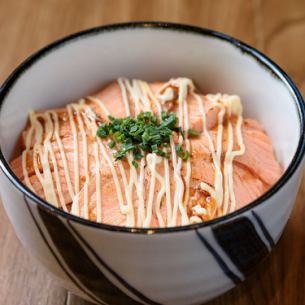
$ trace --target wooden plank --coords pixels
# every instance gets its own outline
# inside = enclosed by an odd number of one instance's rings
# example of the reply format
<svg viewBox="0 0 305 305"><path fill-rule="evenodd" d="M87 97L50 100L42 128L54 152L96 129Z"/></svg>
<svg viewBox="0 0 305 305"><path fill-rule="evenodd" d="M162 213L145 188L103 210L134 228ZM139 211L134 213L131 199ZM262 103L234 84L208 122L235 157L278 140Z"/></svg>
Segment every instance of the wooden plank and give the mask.
<svg viewBox="0 0 305 305"><path fill-rule="evenodd" d="M262 3L262 17L265 42L264 51L289 73L297 84L304 95L305 91L305 52L305 43L304 39L305 35L305 0L283 1L270 0ZM269 14L273 14L271 19Z"/></svg>
<svg viewBox="0 0 305 305"><path fill-rule="evenodd" d="M305 0L282 1L274 0L254 0L250 1L236 0L202 0L92 0L88 1L78 0L20 0L16 1L0 0L0 82L2 82L12 69L28 55L52 41L70 33L102 24L135 20L164 20L174 22L188 23L223 31L259 48L285 68L305 93L305 21ZM233 305L252 304L288 305L305 303L305 275L304 271L305 251L305 234L304 228L305 211L303 204L305 181L303 181L292 216L281 240L271 255L245 283L207 304L212 305L229 304ZM66 292L53 281L49 274L32 259L23 249L16 237L0 203L0 304L18 305L22 304L37 305L90 305L74 296L68 296Z"/></svg>
<svg viewBox="0 0 305 305"><path fill-rule="evenodd" d="M6 47L0 49L1 66L0 71L0 82L23 59L30 54L50 42L63 36L83 29L108 23L121 22L136 20L164 20L174 22L183 22L212 28L216 30L224 30L229 34L233 35L251 44L255 44L255 35L251 2L239 0L228 1L224 0L216 1L210 0L204 1L190 0L145 0L145 6L142 0L92 0L88 1L78 0L20 0L16 1L2 0L0 4L0 36L1 45Z"/></svg>
<svg viewBox="0 0 305 305"><path fill-rule="evenodd" d="M12 227L9 222L1 203L0 208L0 304L19 305L31 305L40 304L47 305L64 304L66 297L66 292L63 288L59 287L46 271L35 261L25 251L16 237Z"/></svg>

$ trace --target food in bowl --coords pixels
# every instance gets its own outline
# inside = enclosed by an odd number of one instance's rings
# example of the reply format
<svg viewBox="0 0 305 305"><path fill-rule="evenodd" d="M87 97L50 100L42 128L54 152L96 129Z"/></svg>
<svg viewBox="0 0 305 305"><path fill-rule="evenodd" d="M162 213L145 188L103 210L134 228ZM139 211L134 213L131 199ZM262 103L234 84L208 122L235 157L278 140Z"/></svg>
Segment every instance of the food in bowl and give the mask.
<svg viewBox="0 0 305 305"><path fill-rule="evenodd" d="M22 133L21 154L11 162L12 169L25 185L38 195L55 206L83 218L113 225L133 227L169 227L203 222L232 212L248 204L267 191L278 179L282 173L282 168L274 154L271 141L260 124L255 119L243 118L241 99L236 95L216 94L203 95L196 89L192 80L185 78L172 79L164 83L158 82L150 83L140 80L131 80L120 78L105 87L97 93L70 104L64 108L30 112L28 124Z"/></svg>
<svg viewBox="0 0 305 305"><path fill-rule="evenodd" d="M291 214L303 169L305 145L304 129L305 109L302 97L293 82L279 67L258 51L227 35L198 27L177 24L145 22L103 26L72 35L50 45L34 54L20 65L5 82L0 90L0 169L1 195L4 207L17 235L27 250L45 266L66 289L96 304L169 304L186 305L201 304L231 289L246 278L272 250L278 241ZM150 81L157 80L166 80L173 76L182 74L192 78L203 92L238 93L242 99L245 116L257 119L263 126L271 140L283 173L276 183L261 196L248 205L224 216L192 225L161 228L134 228L110 225L75 216L49 203L29 190L12 170L8 160L12 160L17 137L25 127L29 109L63 108L66 103L95 92L110 80L122 75ZM106 138L105 145L112 139ZM152 42L159 47L152 48Z"/></svg>

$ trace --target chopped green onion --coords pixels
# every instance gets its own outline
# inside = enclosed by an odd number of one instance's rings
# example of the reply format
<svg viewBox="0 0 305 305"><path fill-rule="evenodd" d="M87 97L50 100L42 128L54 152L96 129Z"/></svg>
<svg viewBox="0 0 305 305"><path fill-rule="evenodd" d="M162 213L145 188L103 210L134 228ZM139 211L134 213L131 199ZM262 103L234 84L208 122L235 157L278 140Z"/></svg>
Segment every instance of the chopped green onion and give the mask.
<svg viewBox="0 0 305 305"><path fill-rule="evenodd" d="M138 163L134 160L133 159L132 164L137 170L138 166Z"/></svg>
<svg viewBox="0 0 305 305"><path fill-rule="evenodd" d="M116 144L115 141L111 140L108 142L109 149L110 147L111 149L114 148Z"/></svg>
<svg viewBox="0 0 305 305"><path fill-rule="evenodd" d="M109 133L107 125L104 123L103 123L99 125L97 132L97 136L102 137L100 138L104 138L107 137Z"/></svg>
<svg viewBox="0 0 305 305"><path fill-rule="evenodd" d="M188 136L192 137L196 137L200 135L201 134L197 131L193 129L188 129L187 134L188 132Z"/></svg>
<svg viewBox="0 0 305 305"><path fill-rule="evenodd" d="M179 144L177 145L176 145L175 149L178 156L184 160L187 160L189 157L189 152L187 150L183 149L181 145Z"/></svg>
<svg viewBox="0 0 305 305"><path fill-rule="evenodd" d="M168 152L163 149L169 146L170 138L174 132L180 133L184 138L184 132L181 127L177 126L178 119L175 113L161 112L161 120L151 112L142 112L135 117L115 118L111 116L108 116L109 122L100 124L96 134L98 137L105 138L109 136L110 140L107 145L111 148L117 147L117 151L113 153L115 160L120 160L127 156L128 153L132 153L134 158L132 162L133 166L137 168L138 166L138 161L142 159L145 153L155 153L160 156L165 158L169 157ZM177 155L185 160L189 157L189 153L180 146L176 146Z"/></svg>

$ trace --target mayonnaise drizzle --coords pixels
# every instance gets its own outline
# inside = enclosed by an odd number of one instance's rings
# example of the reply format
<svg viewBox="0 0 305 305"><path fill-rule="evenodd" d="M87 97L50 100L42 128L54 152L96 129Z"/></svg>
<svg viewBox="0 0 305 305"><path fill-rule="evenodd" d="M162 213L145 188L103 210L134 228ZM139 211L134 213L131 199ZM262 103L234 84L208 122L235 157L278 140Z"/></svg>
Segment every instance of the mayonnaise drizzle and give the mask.
<svg viewBox="0 0 305 305"><path fill-rule="evenodd" d="M94 148L95 166L95 175L96 183L95 187L96 191L96 220L97 222L101 222L102 220L102 200L101 195L100 176L100 164L98 152L98 143L94 143Z"/></svg>
<svg viewBox="0 0 305 305"><path fill-rule="evenodd" d="M188 200L189 194L189 188L191 171L190 158L186 161L187 170L184 178L186 186L185 186L181 176L182 158L177 159L174 142L171 136L170 142L171 152L174 174L175 186L174 201L171 221L169 226L174 226L177 224L178 210L179 209L181 216L181 223L184 225L190 223L190 220L187 213L186 201L184 199ZM192 88L192 83L189 79L181 78L173 79L168 82L162 86L159 90L159 95L160 100L167 102L167 98L171 98L174 96L174 92L170 92L171 87L178 87L178 115L179 125L184 127L188 129L189 124L188 121L188 111L187 100L188 90ZM186 139L186 149L190 152L190 144L188 139ZM178 138L178 143L181 145L183 142L183 138L180 134ZM164 91L164 94L160 94L160 93Z"/></svg>
<svg viewBox="0 0 305 305"><path fill-rule="evenodd" d="M160 188L155 201L155 208L156 214L160 227L164 227L164 221L162 217L161 210L161 202L164 194L168 195L169 192L166 192L166 189L164 185L164 181L163 177L159 174L156 168L157 163L161 162L160 158L153 153L146 157L148 167L151 173L151 180L149 188L149 194L147 206L146 216L145 217L144 196L143 192L144 174L144 166L145 164L143 159L141 160L140 173L140 177L136 186L139 191L137 193L139 200L139 204L138 223L142 223L145 227L149 227L151 224L153 210L152 205L154 197L155 179L159 180ZM162 108L159 103L156 99L152 99L152 93L150 89L148 84L143 82L139 80L132 80L132 87L128 80L124 80L124 81L132 100L134 101L136 114L137 114L143 111L148 111L153 112L150 99L153 101L158 111L159 117L161 117ZM165 170L169 168L167 159L165 159ZM165 173L166 177L170 178L169 177L169 173ZM167 180L166 185L170 184ZM156 158L156 162L154 161Z"/></svg>
<svg viewBox="0 0 305 305"><path fill-rule="evenodd" d="M52 135L52 129L50 125L46 123L45 130L45 139L43 142L43 128L41 124L37 118L40 118L46 121L46 114L38 114L30 113L30 121L35 131L35 143L33 149L33 164L35 173L41 184L43 189L46 200L51 203L57 207L59 207L57 198L54 187L53 180L50 168L49 160L48 155L49 157L49 141ZM37 160L36 155L38 155L43 171L43 176L40 172Z"/></svg>
<svg viewBox="0 0 305 305"><path fill-rule="evenodd" d="M75 112L79 130L82 138L83 154L82 164L84 165L84 169L85 179L83 188L84 200L84 217L89 220L89 205L88 190L88 186L90 178L89 174L88 155L88 150L87 137L83 121L80 114L80 110L82 105L84 101L80 99L79 104L71 104L72 107Z"/></svg>
<svg viewBox="0 0 305 305"><path fill-rule="evenodd" d="M64 211L68 211L67 207L66 206L61 186L61 183L58 171L57 161L50 141L54 131L50 112L45 112L44 117L46 120L46 132L45 149L47 149L50 155L53 166L53 174L55 181L57 194L59 198L60 204Z"/></svg>
<svg viewBox="0 0 305 305"><path fill-rule="evenodd" d="M73 148L74 158L73 156L74 164L74 189L75 189L74 193L77 194L78 194L80 190L79 187L79 161L78 142L78 136L76 127L72 110L72 106L71 105L67 105L67 109L70 125L72 131L73 141Z"/></svg>
<svg viewBox="0 0 305 305"><path fill-rule="evenodd" d="M62 142L59 135L59 123L58 116L56 112L57 111L49 111L53 118L54 122L54 134L59 150L63 164L65 177L67 184L69 194L71 198L72 201L74 197L75 196L69 172L67 161L66 154L64 150Z"/></svg>
<svg viewBox="0 0 305 305"><path fill-rule="evenodd" d="M169 162L167 158L164 158L163 162L164 164L164 179L160 174L156 172L156 176L161 186L160 190L157 196L156 205L156 213L160 228L164 226L164 221L161 212L161 203L164 193L166 197L166 204L167 226L170 226L171 222L172 212L171 203L170 180L170 175ZM149 86L146 82L139 81L139 85L143 93L143 99L151 99L156 107L158 112L159 119L161 119L162 108L159 102L154 95L151 90ZM163 152L167 152L167 148L163 148Z"/></svg>
<svg viewBox="0 0 305 305"><path fill-rule="evenodd" d="M102 203L101 194L100 173L99 148L98 143L98 142L93 143L93 150L95 165L95 184L96 206L96 221L101 223L102 219ZM83 119L84 117L84 122L85 122L88 129L91 130L91 134L93 138L96 136L96 129L94 125L92 129L92 124L95 124L95 115L92 111L92 109L85 104L83 100L81 104L81 105L84 112ZM86 181L85 184L87 183Z"/></svg>
<svg viewBox="0 0 305 305"><path fill-rule="evenodd" d="M238 96L234 96L223 95L222 100L228 109L228 116L234 115L237 116L236 131L237 143L239 147L239 150L233 151L234 142L233 127L230 119L228 119L228 146L224 162L225 190L223 209L222 213L225 214L234 211L236 207L236 201L234 192L233 179L233 161L236 156L242 155L245 151L245 147L243 142L241 130L242 120L242 108L240 100ZM230 207L228 206L230 202Z"/></svg>
<svg viewBox="0 0 305 305"><path fill-rule="evenodd" d="M63 193L61 178L57 161L53 148L52 139L56 141L69 194L72 200L72 213L90 219L89 196L89 185L91 177L95 177L96 215L96 222L102 222L102 207L101 178L102 164L100 160L100 153L106 161L112 174L121 213L126 215L126 226L151 227L154 211L160 227L176 225L180 216L182 224L195 223L203 221L200 217L208 215L208 210L198 204L192 208L192 215L188 216L187 208L189 200L191 173L191 161L189 157L185 164L185 174L182 178L182 159L177 157L173 136L170 140L170 152L175 186L173 203L171 199L170 178L171 172L168 159L159 157L154 153L147 154L145 158L141 158L138 171L133 166L131 152L127 156L129 171L128 180L122 161L117 162L118 167L124 188L125 203L120 183L112 158L108 153L102 140L98 137L93 144L94 167L90 166L89 159L88 130L94 138L98 127L95 114L90 106L83 99L76 103L67 105L67 112L73 139L73 164L74 180L72 184L66 154L59 133L60 128L58 114L52 110L41 113L29 112L30 126L25 139L25 149L22 153L22 171L26 185L34 192L27 169L27 159L34 136L33 155L33 165L34 171L42 186L46 200L56 206L68 211ZM207 138L215 171L213 187L203 181L199 184L199 188L207 192L216 201L216 209L210 217L218 216L236 210L236 202L233 181L233 162L235 157L242 155L245 151L241 128L243 123L242 108L239 97L224 95L208 95L207 98L219 109L218 116L215 146L207 127L204 103L201 97L195 93L195 88L191 80L186 78L172 79L161 87L156 95L152 91L148 83L138 80L130 80L119 78L118 82L126 115L131 116L131 102L134 106L134 116L143 111L156 111L161 119L162 108L161 104L171 102L177 102L177 113L179 124L186 132L189 128L188 96L196 99L202 119L202 135ZM108 116L109 111L103 102L97 97L86 97L90 101L96 103L102 112ZM144 192L145 166L150 173L147 201L145 207ZM183 137L179 134L177 142L190 152L191 148L190 141L187 136ZM225 118L226 118L227 146L224 158L222 161L223 141L223 134ZM166 224L161 211L162 199L165 198L166 210ZM135 219L133 191L134 187L136 192L137 206L137 216ZM80 161L84 169L84 181L80 182ZM156 167L162 162L164 166L164 172L161 176ZM81 213L79 202L81 190L83 198L83 213ZM234 131L239 149L234 151ZM155 199L156 180L160 186ZM236 116L236 123L232 125L231 116ZM80 145L82 152L82 160L79 155ZM90 173L90 168L94 168L94 172ZM41 170L38 163L38 157L41 165Z"/></svg>
<svg viewBox="0 0 305 305"><path fill-rule="evenodd" d="M22 170L24 178L25 183L28 188L32 191L34 192L34 189L31 183L28 175L27 164L27 154L29 153L31 146L31 142L34 130L32 123L31 125L26 136L25 143L25 149L22 153ZM33 116L33 112L31 111L30 110L29 116L31 117ZM34 155L34 152L33 153Z"/></svg>
<svg viewBox="0 0 305 305"><path fill-rule="evenodd" d="M107 152L103 143L99 137L97 140L100 145L101 152L107 163L110 168L114 182L118 198L121 213L126 215L126 226L135 226L134 217L132 203L130 195L130 187L127 183L125 172L120 160L118 163L121 173L125 191L125 196L127 201L127 205L124 204L122 190L121 192L121 187L119 181L115 168L113 164L114 160L111 160ZM108 110L101 100L97 99L98 98L89 97L89 100L96 102L105 113L106 115L110 115ZM92 120L90 128L91 128L94 135L95 135L98 127L95 121L96 120ZM84 104L83 106L92 118L96 117L94 113L90 107Z"/></svg>
<svg viewBox="0 0 305 305"><path fill-rule="evenodd" d="M202 125L203 134L208 140L210 150L212 157L213 163L215 168L214 181L214 191L210 186L203 182L201 182L200 187L204 190L208 192L215 199L217 206L218 211L222 205L223 197L223 180L221 160L222 144L223 120L224 115L225 111L224 107L218 103L219 95L209 95L206 97L216 105L220 110L218 113L217 138L216 139L216 150L215 150L213 141L208 131L206 123L206 113L203 104L203 102L200 96L194 93L194 97L196 98L202 118L202 122L203 126ZM216 213L216 209L214 212Z"/></svg>
<svg viewBox="0 0 305 305"><path fill-rule="evenodd" d="M142 159L140 165L140 174L139 178L137 172L132 163L132 157L131 153L127 153L127 158L130 168L129 194L132 195L133 186L135 186L136 191L137 195L138 206L137 225L139 226L143 226L145 221L145 207L143 190L144 178L144 174L145 160ZM118 83L121 89L121 94L125 110L126 115L130 115L130 105L129 107L130 102L127 93L128 92L131 99L135 105L135 115L141 112L142 107L140 97L140 93L135 80L133 86L130 84L129 80L125 79L119 78Z"/></svg>

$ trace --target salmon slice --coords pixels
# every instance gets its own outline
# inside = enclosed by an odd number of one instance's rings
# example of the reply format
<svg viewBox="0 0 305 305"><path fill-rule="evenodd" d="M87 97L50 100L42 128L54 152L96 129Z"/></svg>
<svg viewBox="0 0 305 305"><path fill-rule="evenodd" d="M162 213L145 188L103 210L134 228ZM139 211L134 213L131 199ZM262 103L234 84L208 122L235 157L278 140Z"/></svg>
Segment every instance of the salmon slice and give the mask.
<svg viewBox="0 0 305 305"><path fill-rule="evenodd" d="M233 175L234 185L234 189L236 200L237 209L241 208L245 206L256 199L261 195L267 191L271 187L265 183L245 167L244 167L236 162L234 165L234 171Z"/></svg>
<svg viewBox="0 0 305 305"><path fill-rule="evenodd" d="M187 162L181 162L181 182L184 190L189 186L189 194L177 195L177 181L175 177L174 166L178 160L173 160L171 153L167 162L169 167L168 190L165 186L166 176L164 159L159 158L155 169L154 188L151 192L153 172L146 162L142 173L144 178L143 183L129 183L132 176L140 177L141 169L132 169L126 159L119 162L114 161L111 150L107 144L109 139L100 139L98 143L93 129L94 124L108 121L108 115L119 118L127 117L124 101L118 82L112 82L97 93L83 99L84 104L98 117L90 126L85 123L93 118L84 110L80 111L79 116L84 125L85 140L75 111L71 111L76 130L76 145L67 107L48 111L36 112L42 115L39 120L43 130L43 139L45 139L47 122L43 116L49 116L53 126L50 145L54 154L55 163L49 153L47 158L55 193L56 201L51 203L82 217L108 224L122 226L126 225L126 214L123 210L128 206L133 220L133 226L143 226L144 221L147 227L172 226L175 218L174 226L183 224L180 209L181 205L185 206L188 217L195 216L194 207L201 207L208 211L214 210L216 204L209 193L199 187L202 182L213 188L215 187L215 167L211 150L211 144L203 133L203 120L199 107L199 101L191 94L187 95L189 127L202 134L190 139L190 161L191 169L189 182L187 178ZM236 208L240 208L254 200L265 192L275 183L282 173L282 168L275 158L271 141L259 123L251 119L244 119L242 126L242 135L245 146L245 153L233 160L233 171L234 191L236 199ZM39 177L44 177L44 169L34 146L36 136L32 133L26 153L26 169L31 186L37 195L46 199L45 193ZM219 108L205 96L198 94L206 115L206 126L215 150L217 145L218 120ZM223 132L221 162L223 162L227 149L228 119L232 122L233 129L236 128L236 120L225 117ZM11 168L22 182L26 183L23 170L22 155L11 161ZM178 113L178 105L173 100L161 103L163 109ZM129 102L130 115L135 116L137 112L145 110L141 102L137 107L134 102ZM157 82L149 84L150 93L157 96L164 83ZM22 133L21 146L24 152L26 140L31 132L29 123ZM155 115L159 114L159 109L149 97L150 107ZM236 133L234 133L234 150L239 150ZM137 196L139 187L143 188L143 200ZM58 119L58 136L55 132L55 115ZM132 101L134 97L126 89L126 96ZM85 142L87 149L88 157L86 160L84 153ZM202 216L202 220L207 220L215 216ZM152 209L151 217L147 217L146 211ZM119 199L118 188L122 193L122 203ZM78 160L76 160L75 145L78 151ZM170 195L170 203L166 196L166 190ZM37 160L37 167L35 172L34 159ZM78 165L78 174L75 169L75 161ZM178 137L174 136L174 141L177 145ZM96 148L98 152L98 162L95 155ZM88 173L85 165L87 161ZM130 200L126 199L129 193ZM114 177L118 180L116 185ZM130 86L135 85L130 81ZM144 210L144 216L140 213Z"/></svg>
<svg viewBox="0 0 305 305"><path fill-rule="evenodd" d="M274 155L272 144L270 139L262 130L258 129L251 129L247 127L247 121L246 119L243 129L243 137L246 148L245 154L236 158L236 163L240 163L244 166L248 168L251 172L258 176L263 182L270 186L274 184L282 174L282 169L280 165L277 161Z"/></svg>

